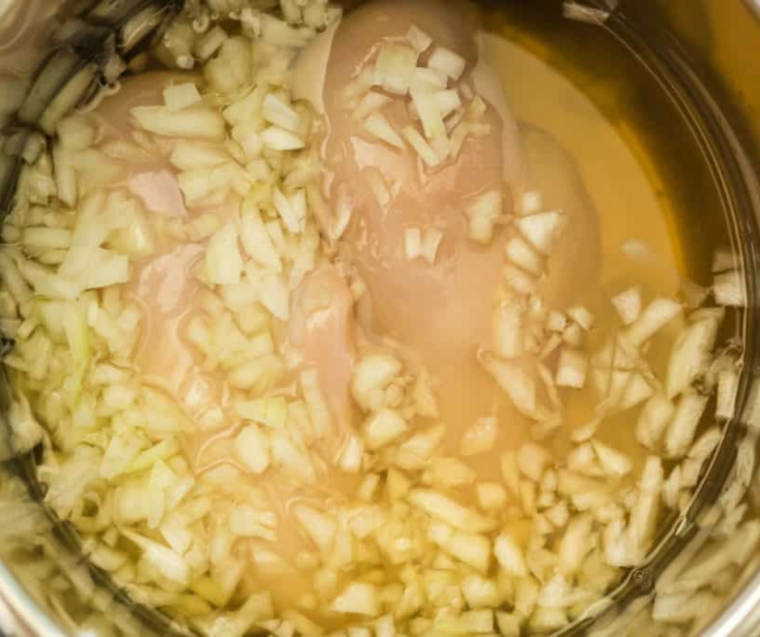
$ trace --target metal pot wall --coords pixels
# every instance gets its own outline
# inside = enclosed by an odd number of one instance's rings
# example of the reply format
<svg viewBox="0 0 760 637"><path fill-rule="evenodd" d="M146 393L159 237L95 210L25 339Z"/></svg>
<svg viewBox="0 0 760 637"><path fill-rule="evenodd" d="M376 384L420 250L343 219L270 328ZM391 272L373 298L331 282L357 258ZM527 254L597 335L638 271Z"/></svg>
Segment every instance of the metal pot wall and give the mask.
<svg viewBox="0 0 760 637"><path fill-rule="evenodd" d="M744 262L749 306L742 322L745 360L737 417L725 427L724 439L703 477L691 506L672 525L643 565L630 572L619 589L562 633L604 635L674 635L698 633L712 637L760 635L760 555L749 555L728 594L719 599L706 589L685 589L687 596L702 596L708 606L704 617L680 625L659 623L655 609L659 599L670 594L681 573L711 545L716 553L730 538L712 538L709 529L716 521L716 504L731 493L738 503L749 502L747 517L760 516L760 484L753 461L748 469L737 466L737 448L757 439L760 411L754 407L760 374L758 294L757 286L760 207L760 0L590 0L571 2L540 2L541 10L553 21L563 12L577 34L589 30L617 40L622 51L650 69L694 144L701 149L703 167L720 208L708 214L725 215L733 232L733 241ZM170 0L96 1L5 0L0 3L0 118L5 128L0 159L0 206L4 215L12 198L19 167L38 135L46 132L45 111L63 94L72 106L117 80L144 45L156 38L179 4ZM45 511L29 468L32 456L7 459L0 467L0 631L7 635L54 637L74 633L76 624L100 635L182 634L185 629L170 618L134 604L80 553L76 535ZM8 405L8 388L0 381L0 410ZM83 9L96 5L102 9L81 20ZM58 47L56 55L48 55L51 46Z"/></svg>

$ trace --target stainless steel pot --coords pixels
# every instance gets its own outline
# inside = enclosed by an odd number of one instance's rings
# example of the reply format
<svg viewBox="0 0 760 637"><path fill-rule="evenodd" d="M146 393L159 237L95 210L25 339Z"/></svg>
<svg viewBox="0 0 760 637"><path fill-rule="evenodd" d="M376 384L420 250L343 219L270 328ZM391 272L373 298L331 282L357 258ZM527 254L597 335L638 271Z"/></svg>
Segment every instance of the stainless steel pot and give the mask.
<svg viewBox="0 0 760 637"><path fill-rule="evenodd" d="M697 160L711 180L707 185L721 209L708 212L726 220L745 269L749 306L740 324L744 346L744 371L736 418L725 427L724 437L686 512L672 523L643 565L631 571L618 589L563 632L567 635L676 635L697 633L712 637L760 635L760 555L747 555L746 563L730 572L736 581L720 597L703 587L692 591L678 578L688 564L711 551L716 555L732 539L711 537L710 531L720 515L718 503L747 504L747 517L760 518L760 477L755 466L755 442L760 431L760 288L758 284L760 237L760 0L548 0L536 3L552 18L562 13L576 36L590 30L616 40L623 51L649 70L701 156ZM64 109L82 102L117 80L144 47L155 39L181 3L177 0L0 0L0 122L4 127L0 157L0 212L4 214L13 195L19 167L46 129L45 114L52 104ZM113 635L183 634L188 629L170 618L134 604L82 555L75 534L45 510L29 467L34 457L12 458L0 465L0 632L7 635L56 637L70 634ZM672 593L674 584L683 586L685 600L703 600L705 608L699 618L682 624L657 622L656 603ZM7 385L0 381L0 414L8 404ZM752 448L751 461L736 458L738 447Z"/></svg>

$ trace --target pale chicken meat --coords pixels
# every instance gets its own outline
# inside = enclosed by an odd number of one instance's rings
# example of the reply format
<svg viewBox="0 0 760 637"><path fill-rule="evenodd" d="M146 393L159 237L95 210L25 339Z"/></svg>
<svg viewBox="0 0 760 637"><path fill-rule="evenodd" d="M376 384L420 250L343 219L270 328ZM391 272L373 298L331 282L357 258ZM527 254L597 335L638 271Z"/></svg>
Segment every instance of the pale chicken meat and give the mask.
<svg viewBox="0 0 760 637"><path fill-rule="evenodd" d="M371 322L363 327L375 334L390 337L433 373L443 421L448 425L450 442L456 442L465 426L494 411L502 417L507 447L515 444L519 429L514 411L479 364L475 353L491 341L491 316L501 278L508 232L497 225L493 239L485 247L469 239L465 207L476 196L495 189L502 193L502 218L511 216L525 192L540 191L545 208L562 210L566 217L565 230L547 263L548 274L540 283L540 292L548 308L564 309L571 302L581 300L599 267L599 241L596 214L571 159L546 134L519 126L511 111L488 60L479 55L476 15L466 4L388 1L370 3L351 13L335 31L326 33L306 50L296 69L294 90L326 114L327 128L322 157L331 209L351 208L351 221L338 243L338 254L345 265L356 270L368 287L364 302L371 307ZM440 45L463 57L467 65L460 79L460 93L480 95L487 106L483 121L491 131L487 135L467 137L456 160L448 159L430 170L408 145L402 150L370 136L344 97L346 84L372 68L383 43L404 41L411 27L423 30L434 42L423 58ZM440 232L441 239L433 264L422 258L410 259L405 251L405 233L410 229ZM397 131L415 122L408 109L392 102L382 113ZM377 196L378 180L387 187L387 198Z"/></svg>

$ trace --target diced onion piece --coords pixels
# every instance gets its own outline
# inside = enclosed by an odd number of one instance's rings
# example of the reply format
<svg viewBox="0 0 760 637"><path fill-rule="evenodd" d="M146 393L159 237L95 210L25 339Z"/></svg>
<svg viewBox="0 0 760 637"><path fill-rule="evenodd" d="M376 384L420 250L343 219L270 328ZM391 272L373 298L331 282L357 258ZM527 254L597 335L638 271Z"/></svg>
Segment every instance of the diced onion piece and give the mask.
<svg viewBox="0 0 760 637"><path fill-rule="evenodd" d="M432 167L438 166L441 160L435 151L417 130L414 126L408 125L401 130L404 137L409 143L420 158L427 166Z"/></svg>
<svg viewBox="0 0 760 637"><path fill-rule="evenodd" d="M391 43L384 43L380 49L375 67L374 79L375 83L381 85L387 92L403 95L407 93L413 81L417 64L418 52L406 45Z"/></svg>
<svg viewBox="0 0 760 637"><path fill-rule="evenodd" d="M503 202L501 189L492 189L468 201L465 205L465 214L468 220L468 232L470 239L482 244L487 245L493 237L495 223L503 214Z"/></svg>
<svg viewBox="0 0 760 637"><path fill-rule="evenodd" d="M439 229L430 227L425 230L421 248L421 255L429 264L433 265L435 262L439 246L443 237L443 232Z"/></svg>
<svg viewBox="0 0 760 637"><path fill-rule="evenodd" d="M143 552L143 558L164 577L168 580L184 587L190 584L191 568L188 561L170 549L129 530L123 529L122 534L140 548Z"/></svg>
<svg viewBox="0 0 760 637"><path fill-rule="evenodd" d="M595 320L593 314L588 309L583 306L578 305L570 308L566 311L567 315L578 325L585 331L589 331L593 328Z"/></svg>
<svg viewBox="0 0 760 637"><path fill-rule="evenodd" d="M435 491L420 489L411 491L408 497L410 504L422 510L430 516L443 522L453 527L469 533L484 533L492 530L496 527L496 522L472 509L463 506L447 496Z"/></svg>
<svg viewBox="0 0 760 637"><path fill-rule="evenodd" d="M519 215L533 215L542 211L543 205L543 199L541 193L537 191L526 191L520 198L518 209Z"/></svg>
<svg viewBox="0 0 760 637"><path fill-rule="evenodd" d="M498 435L498 420L494 417L484 417L479 419L468 428L463 433L460 443L460 454L463 456L470 456L486 452L492 449L496 443Z"/></svg>
<svg viewBox="0 0 760 637"><path fill-rule="evenodd" d="M525 329L524 320L525 310L519 303L509 301L499 305L494 309L492 317L492 329L495 352L502 358L507 359L519 357L524 351Z"/></svg>
<svg viewBox="0 0 760 637"><path fill-rule="evenodd" d="M90 118L80 115L72 115L60 121L57 126L57 135L62 148L74 151L79 150L83 150L92 146L96 135L96 129Z"/></svg>
<svg viewBox="0 0 760 637"><path fill-rule="evenodd" d="M713 292L716 302L720 305L734 307L745 307L747 303L745 291L745 282L742 273L738 270L720 273L715 275L713 285Z"/></svg>
<svg viewBox="0 0 760 637"><path fill-rule="evenodd" d="M429 539L457 559L485 575L488 571L491 561L491 544L488 538L477 534L460 531L438 522L433 522L429 528ZM468 634L466 630L463 634Z"/></svg>
<svg viewBox="0 0 760 637"><path fill-rule="evenodd" d="M277 318L283 321L287 321L290 316L290 291L286 281L282 275L273 273L267 273L262 279L260 291L259 291L261 303Z"/></svg>
<svg viewBox="0 0 760 637"><path fill-rule="evenodd" d="M407 260L411 261L421 256L422 240L421 230L417 227L405 228L404 235L404 247Z"/></svg>
<svg viewBox="0 0 760 637"><path fill-rule="evenodd" d="M545 471L551 464L551 457L547 451L541 446L535 443L529 442L521 446L516 455L517 466L522 473L535 483L539 483Z"/></svg>
<svg viewBox="0 0 760 637"><path fill-rule="evenodd" d="M597 440L593 440L591 443L595 452L599 462L606 475L616 478L621 478L629 473L632 469L632 463L628 456Z"/></svg>
<svg viewBox="0 0 760 637"><path fill-rule="evenodd" d="M585 386L588 362L586 355L579 351L564 347L561 353L556 376L556 382L558 386L580 389Z"/></svg>
<svg viewBox="0 0 760 637"><path fill-rule="evenodd" d="M503 533L497 537L494 546L494 554L499 565L503 569L510 575L514 577L525 577L528 573L527 567L522 549L513 537L507 534Z"/></svg>
<svg viewBox="0 0 760 637"><path fill-rule="evenodd" d="M347 586L339 596L335 598L330 607L333 612L343 614L361 615L371 617L376 617L380 615L381 609L380 600L377 588L372 584L357 582L353 582Z"/></svg>
<svg viewBox="0 0 760 637"><path fill-rule="evenodd" d="M380 405L377 404L377 394L384 394L386 389L403 370L403 364L396 357L386 354L371 354L360 359L354 368L351 383L351 394L362 409L369 411L375 407L382 406L382 399Z"/></svg>
<svg viewBox="0 0 760 637"><path fill-rule="evenodd" d="M431 37L417 26L412 24L406 34L406 38L412 46L418 53L422 53L429 48L433 41Z"/></svg>
<svg viewBox="0 0 760 637"><path fill-rule="evenodd" d="M515 220L515 224L519 231L532 246L541 253L545 255L550 254L555 243L564 225L564 214L558 211L546 211L519 217Z"/></svg>
<svg viewBox="0 0 760 637"><path fill-rule="evenodd" d="M261 133L261 141L266 148L277 151L291 151L305 148L305 142L292 132L278 126L270 126Z"/></svg>
<svg viewBox="0 0 760 637"><path fill-rule="evenodd" d="M279 188L275 188L273 192L272 200L279 215L289 232L293 234L298 234L304 230L306 219L305 196L305 192L301 190L296 191L290 198L286 197Z"/></svg>
<svg viewBox="0 0 760 637"><path fill-rule="evenodd" d="M433 69L418 67L415 72L414 86L432 89L446 89L448 81L448 77L444 72Z"/></svg>
<svg viewBox="0 0 760 637"><path fill-rule="evenodd" d="M399 413L393 410L387 409L383 409L373 413L365 420L363 427L363 436L368 449L371 450L376 450L394 442L406 434L409 428L407 423Z"/></svg>
<svg viewBox="0 0 760 637"><path fill-rule="evenodd" d="M27 246L35 248L41 248L54 249L58 248L63 249L68 248L71 244L72 234L70 230L63 228L39 227L27 227L22 232L22 243Z"/></svg>
<svg viewBox="0 0 760 637"><path fill-rule="evenodd" d="M195 44L195 54L200 61L204 62L213 56L221 47L228 38L227 34L221 26L216 25L202 36Z"/></svg>
<svg viewBox="0 0 760 637"><path fill-rule="evenodd" d="M222 116L217 110L200 107L191 107L175 112L166 107L158 106L143 106L131 108L130 113L140 128L149 132L164 136L197 139L205 139L217 141L223 141L225 137L225 122Z"/></svg>
<svg viewBox="0 0 760 637"><path fill-rule="evenodd" d="M233 444L233 453L236 459L242 466L247 471L256 475L260 475L266 471L270 465L270 445L268 437L255 425L249 425L242 430L236 437Z"/></svg>
<svg viewBox="0 0 760 637"><path fill-rule="evenodd" d="M712 273L724 272L730 270L734 270L739 262L738 258L732 249L727 247L723 247L716 250L713 256L712 265Z"/></svg>
<svg viewBox="0 0 760 637"><path fill-rule="evenodd" d="M627 289L612 297L611 301L620 318L624 325L630 325L638 319L641 313L642 305L641 286L636 286Z"/></svg>
<svg viewBox="0 0 760 637"><path fill-rule="evenodd" d="M645 342L682 312L682 307L677 301L665 298L657 298L649 304L638 319L630 326L626 332L626 337L631 344L635 346L639 346Z"/></svg>
<svg viewBox="0 0 760 637"><path fill-rule="evenodd" d="M264 99L261 110L262 117L268 122L283 129L296 133L298 132L301 126L301 118L297 111L286 101L273 93L269 93Z"/></svg>
<svg viewBox="0 0 760 637"><path fill-rule="evenodd" d="M164 89L163 96L165 106L172 112L180 111L184 109L198 104L202 99L197 87L194 83L188 83L171 85Z"/></svg>
<svg viewBox="0 0 760 637"><path fill-rule="evenodd" d="M244 203L240 223L240 238L246 254L262 266L269 268L278 273L282 271L282 262L272 240L264 225L259 212L249 199Z"/></svg>
<svg viewBox="0 0 760 637"><path fill-rule="evenodd" d="M668 458L678 458L684 455L693 441L698 425L708 402L708 397L700 394L694 389L683 394L680 399L668 428L665 439L665 453Z"/></svg>
<svg viewBox="0 0 760 637"><path fill-rule="evenodd" d="M232 223L227 223L212 236L207 249L205 257L206 277L210 283L222 285L231 285L240 283L243 264L238 245L238 232L236 226Z"/></svg>
<svg viewBox="0 0 760 637"><path fill-rule="evenodd" d="M739 380L739 375L735 369L724 369L719 372L718 379L716 418L721 419L728 420L734 417L735 413L735 406Z"/></svg>
<svg viewBox="0 0 760 637"><path fill-rule="evenodd" d="M428 68L434 69L444 72L452 79L457 80L460 78L466 67L466 60L446 47L437 46L430 57L427 64Z"/></svg>
<svg viewBox="0 0 760 637"><path fill-rule="evenodd" d="M242 418L253 421L274 429L280 429L285 426L287 419L287 404L284 398L280 397L273 397L271 398L264 398L251 401L242 401L235 404L235 411Z"/></svg>
<svg viewBox="0 0 760 637"><path fill-rule="evenodd" d="M707 372L710 356L715 343L722 316L712 316L697 321L686 328L679 336L675 344L668 364L667 381L667 396L671 399L685 391L697 378Z"/></svg>
<svg viewBox="0 0 760 637"><path fill-rule="evenodd" d="M632 408L651 397L656 392L648 380L640 372L634 372L627 384L620 400L620 409L624 411Z"/></svg>
<svg viewBox="0 0 760 637"><path fill-rule="evenodd" d="M412 100L422 124L425 137L429 140L433 140L446 137L446 130L438 101L435 94L425 88L414 88L410 91Z"/></svg>
<svg viewBox="0 0 760 637"><path fill-rule="evenodd" d="M459 94L456 90L443 90L435 93L434 97L441 115L444 119L449 115L461 107L462 103Z"/></svg>
<svg viewBox="0 0 760 637"><path fill-rule="evenodd" d="M541 275L543 268L541 257L535 252L527 242L520 237L513 237L507 244L505 250L505 256L514 264L524 270L537 276Z"/></svg>
<svg viewBox="0 0 760 637"><path fill-rule="evenodd" d="M352 110L351 116L353 120L362 121L372 113L381 109L392 101L390 97L381 93L374 91L369 91L361 100L356 108Z"/></svg>
<svg viewBox="0 0 760 637"><path fill-rule="evenodd" d="M518 411L525 416L532 417L536 414L537 403L535 382L519 362L503 361L492 355L485 355L482 361L483 365L509 397Z"/></svg>
<svg viewBox="0 0 760 637"><path fill-rule="evenodd" d="M514 291L525 296L535 293L537 290L537 285L536 280L530 275L519 268L508 263L503 269L504 281L506 285ZM470 236L472 239L472 225Z"/></svg>
<svg viewBox="0 0 760 637"><path fill-rule="evenodd" d="M500 484L493 482L480 482L476 484L476 494L478 502L478 506L483 510L487 512L497 512L504 509L508 501L508 497L506 491Z"/></svg>
<svg viewBox="0 0 760 637"><path fill-rule="evenodd" d="M329 554L332 550L337 529L337 525L333 517L309 506L304 505L300 505L294 508L294 513L299 522L308 536L322 553Z"/></svg>
<svg viewBox="0 0 760 637"><path fill-rule="evenodd" d="M398 149L404 149L404 142L383 114L379 112L372 112L364 121L364 126L365 130L378 139Z"/></svg>
<svg viewBox="0 0 760 637"><path fill-rule="evenodd" d="M358 436L351 434L345 442L337 463L341 470L346 473L359 473L361 470L364 452L364 444Z"/></svg>

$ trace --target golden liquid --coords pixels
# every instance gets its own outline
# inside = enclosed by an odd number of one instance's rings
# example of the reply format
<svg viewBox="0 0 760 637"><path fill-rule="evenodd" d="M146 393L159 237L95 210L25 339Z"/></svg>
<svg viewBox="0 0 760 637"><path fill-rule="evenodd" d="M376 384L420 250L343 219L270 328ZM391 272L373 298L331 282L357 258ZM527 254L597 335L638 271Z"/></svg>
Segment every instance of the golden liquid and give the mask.
<svg viewBox="0 0 760 637"><path fill-rule="evenodd" d="M693 224L694 212L716 203L685 132L672 117L653 80L647 77L611 38L586 26L563 24L562 29L543 11L510 3L489 21L493 32L486 36L486 53L497 70L526 140L526 150L547 198L562 201L563 187L549 178L550 170L577 170L586 192L578 205L597 212L600 260L594 276L573 283L568 299L586 304L598 317L591 344L599 344L619 326L608 297L633 285L643 285L645 299L676 295L683 277L705 282L712 247L725 236L714 218ZM203 382L224 406L220 375L202 370L199 357L185 341L182 331L199 293L189 273L200 252L197 248L170 247L144 264L131 291L147 311L148 319L137 360L147 378L186 405L188 388ZM530 438L530 424L518 416L475 363L464 368L446 364L445 343L429 371L445 382L446 455L456 455L461 436L473 416L496 413L503 421L496 449L467 460L479 480L500 480L499 456L505 449L515 449ZM236 472L233 481L264 487L275 502L279 518L279 541L270 547L291 563L297 553L309 548L288 511L293 502L303 500L349 502L354 499L359 480L329 468L327 456L317 484L301 490L279 485L275 476L252 480ZM189 215L178 197L172 170L164 163L135 168L126 184L156 214ZM565 425L546 443L560 464L569 448L569 433L589 420L598 401L590 381L584 390L565 392ZM233 463L230 452L233 430L199 434L186 442L189 463L201 474L204 468ZM344 387L352 352L329 332L316 335L315 359L330 387ZM251 570L246 579L252 590L271 588L279 608L293 608L309 589L310 576L274 575L263 577ZM636 410L605 421L598 433L599 438L631 456L638 467L646 454L633 437ZM120 104L116 111L101 111L105 122L127 122L126 107L159 102L159 93L128 81L122 94L107 103ZM676 325L654 338L648 358L656 375L662 378ZM425 330L408 329L403 348L412 352L422 346ZM621 248L632 240L647 248L646 254L633 259ZM488 308L494 291L490 285L477 290L490 300L479 297L473 305ZM483 330L473 330L464 349L473 353ZM457 493L463 502L474 505L474 490L466 487ZM663 123L670 124L670 144L663 143L658 133ZM445 298L439 307L427 307L428 312L446 317ZM119 125L110 134L126 136L131 130ZM346 359L341 364L329 356L336 351ZM559 146L569 157L556 158Z"/></svg>

